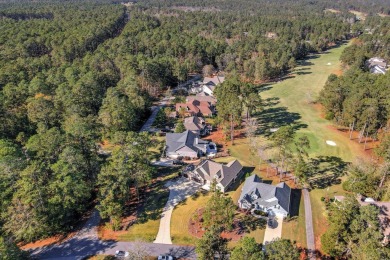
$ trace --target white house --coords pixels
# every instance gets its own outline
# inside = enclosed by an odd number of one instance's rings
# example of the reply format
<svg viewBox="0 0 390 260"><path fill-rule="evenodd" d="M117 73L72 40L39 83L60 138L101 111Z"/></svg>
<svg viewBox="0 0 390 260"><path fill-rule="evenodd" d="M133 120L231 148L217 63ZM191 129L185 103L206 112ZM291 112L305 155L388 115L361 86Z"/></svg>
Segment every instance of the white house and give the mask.
<svg viewBox="0 0 390 260"><path fill-rule="evenodd" d="M252 175L246 179L238 202L240 208L245 209L253 209L262 211L267 212L271 215L285 217L289 214L290 210L290 206L291 190L289 186L283 182L276 185L272 185L263 183L260 178L256 175Z"/></svg>

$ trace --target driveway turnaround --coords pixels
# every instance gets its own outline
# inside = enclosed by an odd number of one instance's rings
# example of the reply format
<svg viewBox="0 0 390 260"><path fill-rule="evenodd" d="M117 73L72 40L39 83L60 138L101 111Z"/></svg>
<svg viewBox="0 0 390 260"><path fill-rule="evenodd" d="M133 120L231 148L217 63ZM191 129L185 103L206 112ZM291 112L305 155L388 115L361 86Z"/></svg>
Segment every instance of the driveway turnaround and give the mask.
<svg viewBox="0 0 390 260"><path fill-rule="evenodd" d="M273 223L274 221L273 226L272 228L267 225L269 224L267 224L265 232L263 244L269 243L273 241L274 239L281 238L282 232L283 217L275 217Z"/></svg>
<svg viewBox="0 0 390 260"><path fill-rule="evenodd" d="M188 180L184 178L179 179L174 181L168 181L165 185L170 189L169 198L165 206L163 211L159 229L156 239L153 243L168 244L172 244L170 232L170 226L171 216L175 205L189 196L193 195L197 191L199 190L200 185L194 182Z"/></svg>
<svg viewBox="0 0 390 260"><path fill-rule="evenodd" d="M315 247L314 232L313 228L312 211L311 206L310 197L309 193L307 189L303 189L303 193L305 210L305 217L306 229L307 243L307 247L309 255L309 259L315 260L316 258L314 253L315 251Z"/></svg>

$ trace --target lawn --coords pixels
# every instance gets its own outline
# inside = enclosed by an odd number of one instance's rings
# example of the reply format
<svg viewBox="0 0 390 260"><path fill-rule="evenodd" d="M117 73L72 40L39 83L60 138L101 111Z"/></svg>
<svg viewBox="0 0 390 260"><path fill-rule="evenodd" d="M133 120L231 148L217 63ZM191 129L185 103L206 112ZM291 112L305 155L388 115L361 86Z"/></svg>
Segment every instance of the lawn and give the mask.
<svg viewBox="0 0 390 260"><path fill-rule="evenodd" d="M171 223L171 239L174 244L187 245L194 245L197 239L189 233L188 227L190 220L197 209L204 207L209 199L210 199L210 195L199 192L198 193L188 198L177 205L174 209L172 214Z"/></svg>

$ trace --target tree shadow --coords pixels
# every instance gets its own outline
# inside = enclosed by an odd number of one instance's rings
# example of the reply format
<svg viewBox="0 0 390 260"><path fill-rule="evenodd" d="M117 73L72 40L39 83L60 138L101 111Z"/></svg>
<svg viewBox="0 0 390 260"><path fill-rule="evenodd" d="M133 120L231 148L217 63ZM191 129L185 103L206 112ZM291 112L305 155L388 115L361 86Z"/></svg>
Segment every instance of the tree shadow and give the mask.
<svg viewBox="0 0 390 260"><path fill-rule="evenodd" d="M136 223L145 223L150 220L157 220L161 218L161 215L169 197L169 189L160 184L154 184L150 185L150 191L142 195L143 201L142 206L139 207L138 210Z"/></svg>
<svg viewBox="0 0 390 260"><path fill-rule="evenodd" d="M303 75L312 74L312 72L303 71L299 71L294 74L300 75Z"/></svg>
<svg viewBox="0 0 390 260"><path fill-rule="evenodd" d="M309 162L310 168L309 182L311 186L317 188L321 189L326 188L333 185L342 183L340 177L346 173L346 169L349 163L344 162L341 158L334 156L320 156L315 158L311 158Z"/></svg>
<svg viewBox="0 0 390 260"><path fill-rule="evenodd" d="M271 97L273 98L268 98L264 100L263 101L263 107L271 107L276 105L280 103L280 98L278 97Z"/></svg>
<svg viewBox="0 0 390 260"><path fill-rule="evenodd" d="M271 107L266 109L261 112L254 115L259 119L258 131L256 131L260 134L264 134L266 136L272 135L270 129L288 125L293 125L294 129L296 130L307 127L307 125L300 122L301 117L299 113L287 111L287 107Z"/></svg>

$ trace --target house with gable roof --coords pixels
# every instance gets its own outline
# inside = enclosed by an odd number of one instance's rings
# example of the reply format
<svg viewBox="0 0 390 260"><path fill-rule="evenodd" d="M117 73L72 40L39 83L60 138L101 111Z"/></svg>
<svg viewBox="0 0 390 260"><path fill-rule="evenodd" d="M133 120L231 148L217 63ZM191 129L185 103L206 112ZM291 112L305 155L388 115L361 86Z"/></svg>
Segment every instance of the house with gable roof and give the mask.
<svg viewBox="0 0 390 260"><path fill-rule="evenodd" d="M243 167L238 160L234 160L225 165L225 164L218 163L211 160L205 160L189 174L189 178L202 184L204 189L209 190L211 183L215 180L217 184L217 188L222 192L226 192L229 188L236 180L240 179L243 173Z"/></svg>
<svg viewBox="0 0 390 260"><path fill-rule="evenodd" d="M258 176L254 174L246 179L238 202L240 208L245 209L251 209L260 210L266 212L271 215L285 217L289 214L290 210L291 189L286 183L282 182L276 185L272 185L264 183L262 181Z"/></svg>
<svg viewBox="0 0 390 260"><path fill-rule="evenodd" d="M182 157L197 158L202 155L212 153L216 153L216 145L213 143L199 138L199 136L191 131L187 130L182 133L166 133L166 143L165 152L166 156L175 159Z"/></svg>
<svg viewBox="0 0 390 260"><path fill-rule="evenodd" d="M206 123L203 117L193 116L192 117L188 117L184 119L184 125L185 129L191 131L196 134L200 136L203 136L207 134L208 133L208 129L206 127Z"/></svg>

